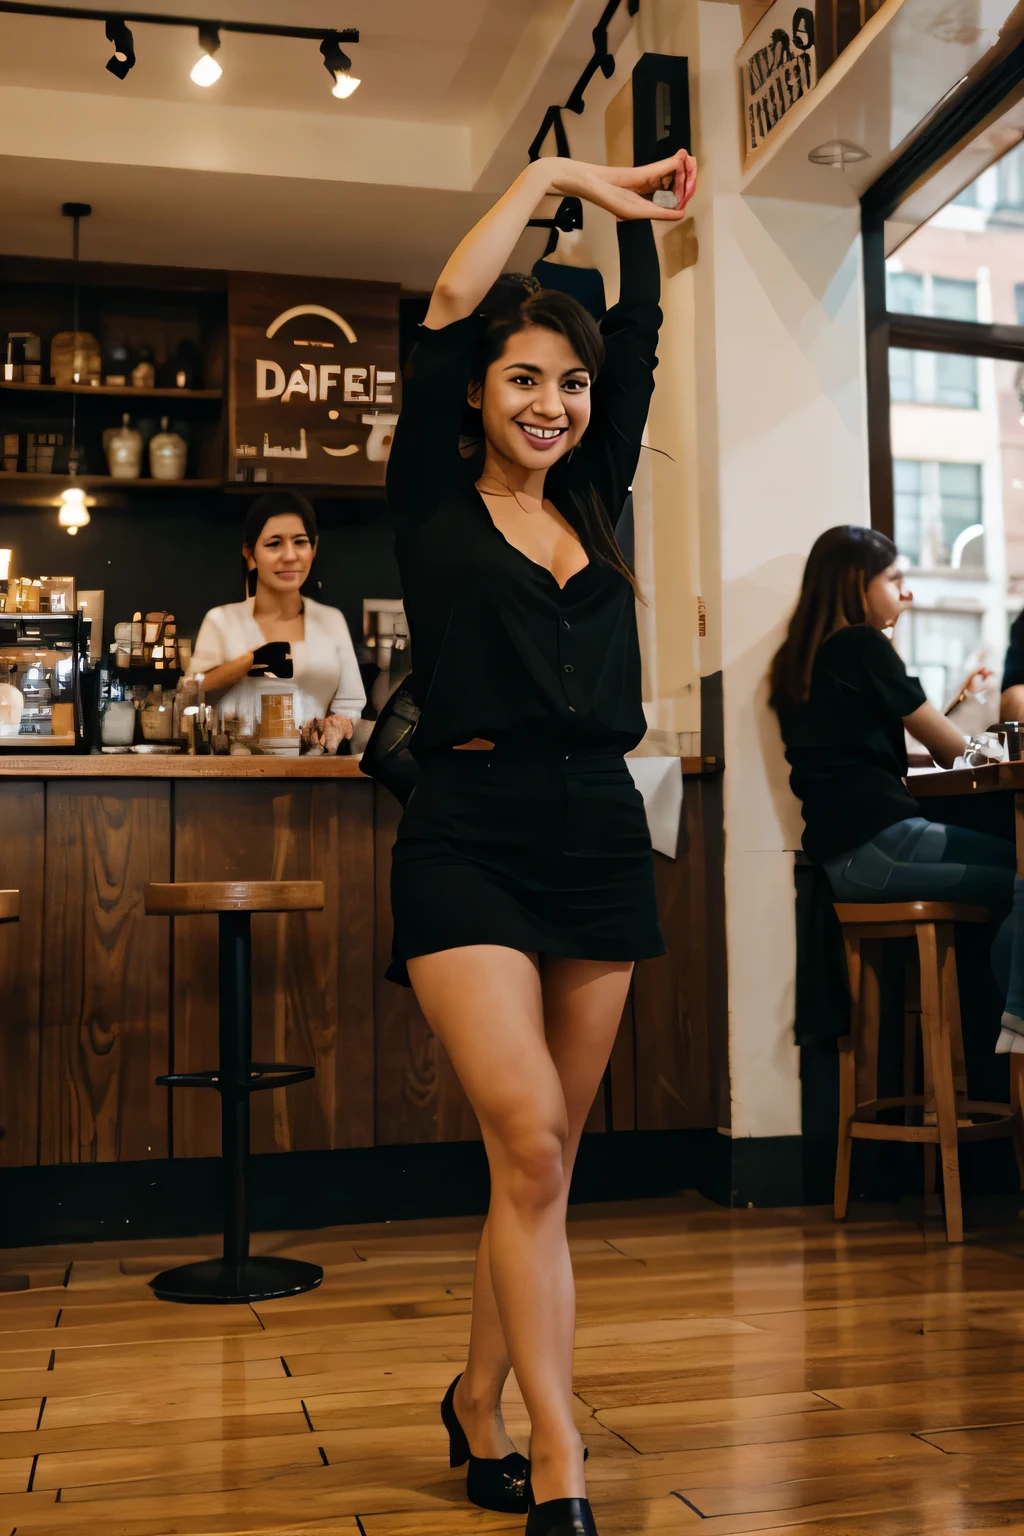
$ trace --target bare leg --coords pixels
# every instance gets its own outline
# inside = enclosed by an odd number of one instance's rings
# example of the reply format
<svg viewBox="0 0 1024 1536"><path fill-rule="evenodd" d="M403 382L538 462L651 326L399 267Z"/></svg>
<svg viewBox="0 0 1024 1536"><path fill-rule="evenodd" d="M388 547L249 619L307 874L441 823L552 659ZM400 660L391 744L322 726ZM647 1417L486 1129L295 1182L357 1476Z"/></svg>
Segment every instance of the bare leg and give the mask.
<svg viewBox="0 0 1024 1536"><path fill-rule="evenodd" d="M525 1330L534 1357L544 1348L539 1338L550 1336L552 1349L546 1362L559 1378L557 1401L542 1398L535 1408L524 1373L538 1375L535 1361L525 1361L516 1370L531 1416L534 1491L538 1500L584 1493L580 1440L571 1425L571 1380L575 1298L563 1224L568 1185L583 1125L606 1066L628 988L632 965L548 959L544 964L541 994L549 1057L559 1077L566 1125L557 1198L549 1202L559 1210L559 1240L552 1251L558 1282L545 1310L553 1310L553 1330L536 1326L544 1320L525 1316ZM500 1392L510 1366L502 1318L515 1330L517 1320L508 1318L500 1300L505 1287L500 1229L497 1243L492 1238L498 1201L492 1197L492 1212L482 1236L474 1288L474 1311L469 1362L456 1397L456 1408L476 1455L503 1456L513 1447L501 1424ZM439 987L436 973L424 987L443 1008L445 992L465 1009L468 977ZM438 1031L484 1124L484 1120L443 1023ZM517 953L490 948L478 951L485 969L494 964L493 958ZM484 999L471 984L470 1009L479 1021ZM519 1293L512 1287L513 1311L530 1314L531 1304L515 1305ZM491 970L486 991L506 985ZM424 957L441 963L466 951L454 951L443 957ZM501 1182L491 1158L496 1197ZM427 996L420 996L428 1017L434 1023ZM419 995L420 978L412 974Z"/></svg>
<svg viewBox="0 0 1024 1536"><path fill-rule="evenodd" d="M473 1455L499 1460L517 1448L504 1428L501 1397L511 1365L492 1284L488 1218L482 1231L477 1253L474 1279L470 1341L466 1367L456 1389L454 1403L456 1414L465 1432Z"/></svg>

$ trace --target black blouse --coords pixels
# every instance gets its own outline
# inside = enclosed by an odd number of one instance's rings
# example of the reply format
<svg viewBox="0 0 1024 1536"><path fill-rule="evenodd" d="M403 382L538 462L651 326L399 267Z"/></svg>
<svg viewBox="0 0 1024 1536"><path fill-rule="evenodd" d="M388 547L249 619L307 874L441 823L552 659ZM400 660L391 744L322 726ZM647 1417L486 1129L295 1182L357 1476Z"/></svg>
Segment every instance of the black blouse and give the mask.
<svg viewBox="0 0 1024 1536"><path fill-rule="evenodd" d="M396 524L396 549L410 628L414 697L422 712L413 743L415 755L472 739L633 748L645 733L634 593L625 578L588 552L590 562L560 589L551 573L510 544L495 525L458 447L473 357L485 322L475 314L438 330L423 329L406 366L402 408L388 465L387 496ZM596 489L613 524L617 521L635 471L651 395L660 320L658 259L650 224L639 220L618 225L622 295L601 324L607 358L591 390L591 419L580 445L547 473L546 494L582 536L570 494Z"/></svg>
<svg viewBox="0 0 1024 1536"><path fill-rule="evenodd" d="M801 706L782 704L778 713L791 773L791 787L802 803L805 825L804 850L816 863L861 846L887 827L920 814L920 805L904 784L908 768L903 720L927 700L919 680L911 677L893 644L879 631L866 625L840 629L822 644L813 665L809 700Z"/></svg>

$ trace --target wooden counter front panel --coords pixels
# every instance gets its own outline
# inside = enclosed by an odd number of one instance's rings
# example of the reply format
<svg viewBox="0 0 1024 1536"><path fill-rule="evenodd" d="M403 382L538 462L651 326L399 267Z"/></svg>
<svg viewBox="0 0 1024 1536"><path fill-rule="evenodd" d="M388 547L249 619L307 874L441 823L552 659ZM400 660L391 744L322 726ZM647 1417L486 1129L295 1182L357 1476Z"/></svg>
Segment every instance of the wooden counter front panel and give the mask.
<svg viewBox="0 0 1024 1536"><path fill-rule="evenodd" d="M253 1058L316 1065L316 1079L293 1088L257 1094L252 1099L253 1152L311 1150L373 1145L373 788L371 784L300 781L222 783L210 780L177 782L174 797L175 880L323 879L326 899L322 913L253 915ZM174 920L174 1071L202 1070L216 1065L218 1054L217 995L217 918L201 916ZM174 1156L217 1156L220 1148L219 1100L212 1091L179 1089L172 1104Z"/></svg>
<svg viewBox="0 0 1024 1536"><path fill-rule="evenodd" d="M0 1165L219 1155L219 1098L211 1091L157 1089L154 1078L164 1072L217 1065L217 919L211 915L174 921L144 915L141 890L150 881L246 878L323 880L327 899L323 913L254 916L254 1056L316 1066L315 1081L253 1098L253 1150L265 1152L475 1139L479 1127L443 1050L429 1030L411 992L383 979L391 955L390 858L400 809L388 793L364 779L307 775L269 778L8 778L0 782L0 884L21 890L21 920L0 930ZM687 781L678 860L656 859L659 901L669 954L638 965L606 1081L587 1122L591 1131L720 1125L726 1012L720 780Z"/></svg>
<svg viewBox="0 0 1024 1536"><path fill-rule="evenodd" d="M147 882L171 878L169 785L142 781L112 785L74 779L47 786L40 1102L40 1163L127 1161L168 1156L166 1091L156 1086L155 1076L167 1070L169 1055L168 921L144 914L141 891Z"/></svg>
<svg viewBox="0 0 1024 1536"><path fill-rule="evenodd" d="M632 987L635 1057L636 1128L645 1130L716 1126L719 1065L715 1057L716 1040L725 1038L727 1015L723 890L724 849L721 816L721 780L686 780L676 860L654 854L660 916L667 947L667 955L637 964Z"/></svg>
<svg viewBox="0 0 1024 1536"><path fill-rule="evenodd" d="M0 1156L0 1166L21 1166L38 1162L40 996L43 960L44 896L44 784L23 780L4 787L0 797L0 888L20 890L20 920L0 925Z"/></svg>

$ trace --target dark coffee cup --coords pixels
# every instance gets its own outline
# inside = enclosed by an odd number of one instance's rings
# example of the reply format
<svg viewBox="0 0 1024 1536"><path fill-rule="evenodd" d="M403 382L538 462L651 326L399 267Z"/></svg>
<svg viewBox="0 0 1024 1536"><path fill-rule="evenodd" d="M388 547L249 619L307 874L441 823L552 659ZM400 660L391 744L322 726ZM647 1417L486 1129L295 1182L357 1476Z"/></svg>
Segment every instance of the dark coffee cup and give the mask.
<svg viewBox="0 0 1024 1536"><path fill-rule="evenodd" d="M290 642L268 642L253 651L253 665L247 675L254 677L272 676L278 679L290 679L294 676Z"/></svg>

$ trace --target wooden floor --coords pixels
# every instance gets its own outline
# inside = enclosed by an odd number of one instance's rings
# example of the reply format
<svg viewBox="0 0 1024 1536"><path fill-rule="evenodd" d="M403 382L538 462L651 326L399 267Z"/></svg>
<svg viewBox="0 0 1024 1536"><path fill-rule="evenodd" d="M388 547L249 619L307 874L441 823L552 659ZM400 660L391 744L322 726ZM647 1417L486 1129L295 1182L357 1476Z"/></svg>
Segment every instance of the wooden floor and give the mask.
<svg viewBox="0 0 1024 1536"><path fill-rule="evenodd" d="M577 1211L570 1224L581 1310L576 1365L578 1421L590 1450L590 1491L603 1536L632 1532L853 1536L945 1536L1024 1530L1024 1219L951 1250L935 1231L881 1216L837 1229L823 1212L728 1212L695 1198ZM141 1244L0 1254L0 1272L21 1268L31 1285L0 1296L0 1536L168 1536L172 1533L362 1533L366 1536L442 1536L522 1529L523 1521L479 1512L464 1502L461 1473L449 1472L436 1403L465 1356L475 1224L451 1221L346 1229L257 1241L258 1248L323 1261L327 1278L318 1293L254 1308L176 1307L153 1300L145 1280L173 1254L209 1252L212 1245ZM522 1403L510 1392L509 1426L524 1445Z"/></svg>

